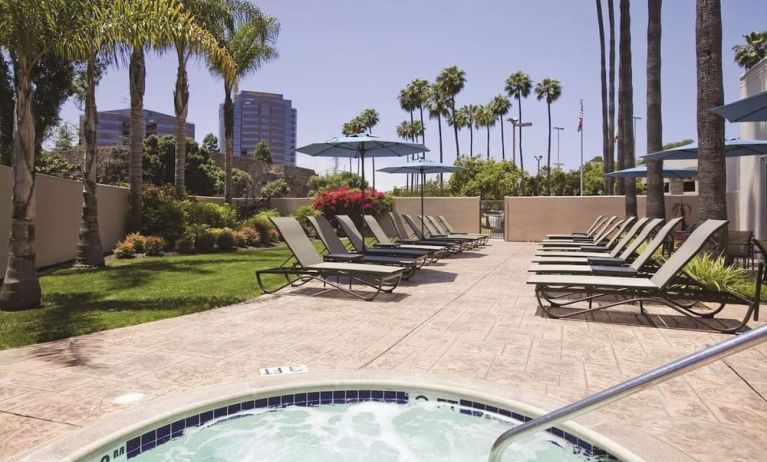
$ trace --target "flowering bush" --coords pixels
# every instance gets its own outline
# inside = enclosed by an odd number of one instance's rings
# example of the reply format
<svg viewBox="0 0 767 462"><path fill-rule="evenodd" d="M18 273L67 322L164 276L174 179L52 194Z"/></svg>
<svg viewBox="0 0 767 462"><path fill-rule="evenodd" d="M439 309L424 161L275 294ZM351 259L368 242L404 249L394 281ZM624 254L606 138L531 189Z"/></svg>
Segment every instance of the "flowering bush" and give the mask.
<svg viewBox="0 0 767 462"><path fill-rule="evenodd" d="M313 207L318 210L336 226L335 215L349 215L355 222L358 227L362 226L361 218L362 212L362 191L358 189L350 189L343 186L338 188L322 191L315 195ZM368 188L365 192L365 214L378 217L390 211L392 207L392 197L389 195L371 188Z"/></svg>

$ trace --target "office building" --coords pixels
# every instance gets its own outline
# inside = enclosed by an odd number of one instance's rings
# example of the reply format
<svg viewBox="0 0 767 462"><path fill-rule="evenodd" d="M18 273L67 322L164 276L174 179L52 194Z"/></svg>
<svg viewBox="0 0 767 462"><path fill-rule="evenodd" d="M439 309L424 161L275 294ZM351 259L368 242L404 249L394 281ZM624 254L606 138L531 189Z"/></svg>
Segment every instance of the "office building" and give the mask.
<svg viewBox="0 0 767 462"><path fill-rule="evenodd" d="M296 109L292 107L292 101L284 99L283 95L263 92L242 91L234 97L233 151L235 156L253 156L255 145L263 138L271 148L272 159L275 164L295 165L295 160L297 113ZM219 108L219 144L222 150L224 141L224 120L222 103Z"/></svg>
<svg viewBox="0 0 767 462"><path fill-rule="evenodd" d="M101 111L97 113L98 120L96 128L96 146L107 146L128 144L130 123L130 109L117 109L119 110ZM153 134L158 136L175 135L176 129L176 120L175 116L148 110L143 110L143 128L142 139ZM186 123L186 135L193 139L195 135L195 125L191 123Z"/></svg>

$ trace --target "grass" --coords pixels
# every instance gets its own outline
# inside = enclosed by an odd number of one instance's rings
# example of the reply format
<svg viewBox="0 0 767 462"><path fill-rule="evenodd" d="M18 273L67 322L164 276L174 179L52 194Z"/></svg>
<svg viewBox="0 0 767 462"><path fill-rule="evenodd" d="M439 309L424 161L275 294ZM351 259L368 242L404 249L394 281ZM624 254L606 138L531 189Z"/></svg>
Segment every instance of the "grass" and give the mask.
<svg viewBox="0 0 767 462"><path fill-rule="evenodd" d="M90 270L62 269L40 278L43 296L43 306L38 309L19 312L0 312L0 349L5 349L184 315L251 299L261 294L255 279L255 271L279 265L291 254L286 247L273 248L226 253L138 258L130 260L111 260L107 267ZM275 285L280 282L275 275L272 279Z"/></svg>

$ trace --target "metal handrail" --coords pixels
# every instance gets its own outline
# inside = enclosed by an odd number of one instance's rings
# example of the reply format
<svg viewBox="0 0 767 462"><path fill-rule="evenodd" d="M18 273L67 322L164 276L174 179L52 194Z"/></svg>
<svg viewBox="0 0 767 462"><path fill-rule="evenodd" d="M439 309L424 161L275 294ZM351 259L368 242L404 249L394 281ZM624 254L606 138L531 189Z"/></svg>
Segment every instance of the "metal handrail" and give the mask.
<svg viewBox="0 0 767 462"><path fill-rule="evenodd" d="M500 462L503 451L513 442L531 434L599 408L657 384L661 383L723 358L754 346L767 340L767 325L766 325L721 342L650 371L546 414L526 422L505 432L497 438L492 447L489 458L489 462Z"/></svg>

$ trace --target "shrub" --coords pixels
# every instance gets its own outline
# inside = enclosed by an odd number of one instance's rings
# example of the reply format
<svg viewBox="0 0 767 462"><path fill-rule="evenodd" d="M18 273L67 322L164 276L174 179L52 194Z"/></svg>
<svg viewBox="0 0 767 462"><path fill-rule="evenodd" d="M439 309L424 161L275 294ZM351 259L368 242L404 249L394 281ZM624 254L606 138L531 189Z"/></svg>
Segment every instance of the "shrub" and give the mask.
<svg viewBox="0 0 767 462"><path fill-rule="evenodd" d="M321 213L312 206L303 206L298 209L293 213L293 217L297 219L304 229L307 234L311 237L315 237L316 232L314 228L308 220L308 217L313 216L317 216Z"/></svg>
<svg viewBox="0 0 767 462"><path fill-rule="evenodd" d="M216 243L219 250L230 250L234 249L236 240L235 233L232 229L228 228L224 228L219 230L216 234Z"/></svg>
<svg viewBox="0 0 767 462"><path fill-rule="evenodd" d="M286 180L282 178L280 178L270 181L263 185L261 189L261 193L262 197L268 199L284 197L290 193L290 189Z"/></svg>
<svg viewBox="0 0 767 462"><path fill-rule="evenodd" d="M238 198L250 196L253 189L253 179L249 173L241 169L233 168L232 173L232 197L236 197Z"/></svg>
<svg viewBox="0 0 767 462"><path fill-rule="evenodd" d="M318 210L336 226L335 215L348 215L354 220L356 225L361 229L362 225L361 217L362 213L362 194L361 190L351 189L341 187L336 189L328 190L319 193L315 196L314 203L314 208ZM391 196L370 188L365 193L365 213L377 217L391 211L393 199Z"/></svg>
<svg viewBox="0 0 767 462"><path fill-rule="evenodd" d="M248 246L247 241L247 239L243 230L235 230L234 232L233 230L234 247L239 248L244 248Z"/></svg>
<svg viewBox="0 0 767 462"><path fill-rule="evenodd" d="M258 230L251 226L247 226L242 228L239 232L243 239L246 246L255 247L261 245L261 235Z"/></svg>
<svg viewBox="0 0 767 462"><path fill-rule="evenodd" d="M214 251L217 239L216 234L212 230L208 229L204 229L196 233L194 241L194 246L197 251L202 252L209 252Z"/></svg>
<svg viewBox="0 0 767 462"><path fill-rule="evenodd" d="M727 290L734 291L748 276L748 272L733 265L728 265L723 257L715 257L707 253L703 253L694 257L685 267L685 273L702 285L717 290Z"/></svg>
<svg viewBox="0 0 767 462"><path fill-rule="evenodd" d="M142 211L142 233L145 235L155 235L163 237L167 241L172 243L184 234L185 216L184 207L181 201L177 200L175 196L175 189L171 186L160 188L152 186L146 188L143 194Z"/></svg>
<svg viewBox="0 0 767 462"><path fill-rule="evenodd" d="M175 245L175 250L179 253L186 254L193 253L195 249L195 238L191 235L185 235L176 240Z"/></svg>
<svg viewBox="0 0 767 462"><path fill-rule="evenodd" d="M279 211L272 209L265 210L258 213L246 221L245 225L253 228L259 233L260 239L260 243L264 244L273 240L271 230L275 230L274 224L269 219L269 217L273 217L280 216Z"/></svg>
<svg viewBox="0 0 767 462"><path fill-rule="evenodd" d="M145 251L146 237L138 233L130 233L124 237L122 242L133 247L132 248L134 253L144 253Z"/></svg>
<svg viewBox="0 0 767 462"><path fill-rule="evenodd" d="M124 259L133 258L135 254L132 243L124 241L118 242L113 251L116 258L120 259Z"/></svg>
<svg viewBox="0 0 767 462"><path fill-rule="evenodd" d="M162 237L156 236L145 236L144 241L145 255L150 256L158 256L162 254L162 250L167 247L167 243Z"/></svg>
<svg viewBox="0 0 767 462"><path fill-rule="evenodd" d="M205 225L216 228L231 227L236 226L237 220L237 214L235 209L231 206L227 204L219 204L196 201L187 201L184 203L186 215L188 225Z"/></svg>
<svg viewBox="0 0 767 462"><path fill-rule="evenodd" d="M269 242L276 242L280 241L280 235L276 228L271 228L268 233L269 235Z"/></svg>

